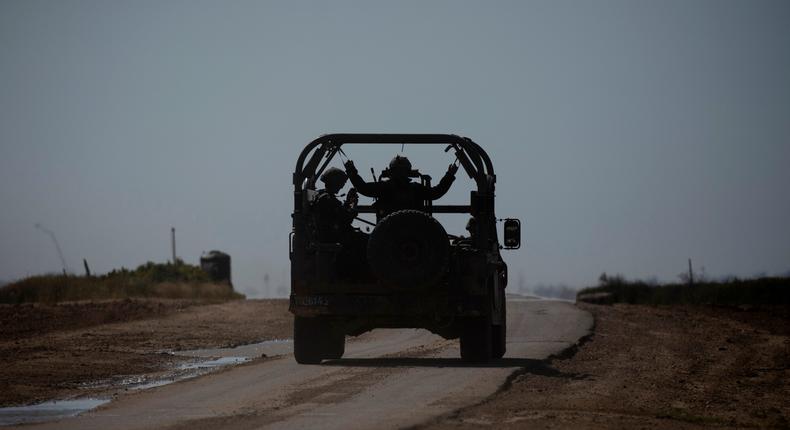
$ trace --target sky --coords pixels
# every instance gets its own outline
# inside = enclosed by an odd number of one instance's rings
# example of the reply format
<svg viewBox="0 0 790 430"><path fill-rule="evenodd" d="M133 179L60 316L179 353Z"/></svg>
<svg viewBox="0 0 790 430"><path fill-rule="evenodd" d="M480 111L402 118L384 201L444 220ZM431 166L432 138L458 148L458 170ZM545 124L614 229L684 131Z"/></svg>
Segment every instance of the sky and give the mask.
<svg viewBox="0 0 790 430"><path fill-rule="evenodd" d="M470 137L487 150L497 170L497 216L522 219L523 248L504 252L513 281L521 286L562 285L577 287L595 284L601 272L635 278L674 281L692 258L695 268L713 277L788 273L790 262L790 1L398 1L71 1L2 0L0 12L0 280L61 271L61 263L50 239L35 223L55 233L70 272L81 273L83 257L97 273L170 258L170 227L176 227L178 256L195 264L204 250L219 249L232 255L234 286L251 297L287 296L292 171L301 148L319 135L334 132L413 132L452 133ZM440 151L406 146L403 151L420 170L440 178L450 160ZM401 146L371 149L355 147L347 152L362 172L382 169ZM472 184L460 179L441 203L464 203ZM449 232L461 233L465 219L446 220Z"/></svg>

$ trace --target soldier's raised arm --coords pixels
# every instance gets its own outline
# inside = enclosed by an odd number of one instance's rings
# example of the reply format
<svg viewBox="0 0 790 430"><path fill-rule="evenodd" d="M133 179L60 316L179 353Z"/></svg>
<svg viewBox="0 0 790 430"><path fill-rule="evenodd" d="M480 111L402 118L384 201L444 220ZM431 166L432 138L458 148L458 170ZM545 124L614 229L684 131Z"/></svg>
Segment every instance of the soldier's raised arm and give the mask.
<svg viewBox="0 0 790 430"><path fill-rule="evenodd" d="M381 191L381 184L377 182L365 182L360 176L352 160L348 160L344 165L350 181L359 193L365 196L376 198L380 197Z"/></svg>
<svg viewBox="0 0 790 430"><path fill-rule="evenodd" d="M452 163L448 168L446 173L437 185L426 190L426 194L425 198L431 200L435 200L440 198L448 192L451 186L455 179L455 174L458 170L458 166Z"/></svg>

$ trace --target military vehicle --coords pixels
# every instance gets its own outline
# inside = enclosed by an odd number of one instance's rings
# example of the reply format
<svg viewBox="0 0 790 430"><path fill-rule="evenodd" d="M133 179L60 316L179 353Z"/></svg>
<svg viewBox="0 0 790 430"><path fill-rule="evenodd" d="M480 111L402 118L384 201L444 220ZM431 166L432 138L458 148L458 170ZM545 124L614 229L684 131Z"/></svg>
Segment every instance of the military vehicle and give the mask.
<svg viewBox="0 0 790 430"><path fill-rule="evenodd" d="M490 158L480 146L469 138L446 134L328 134L309 143L299 155L293 175L293 226L289 241L291 268L290 312L294 315L294 353L296 361L303 364L316 364L325 359L340 359L344 353L346 335L355 336L376 328L424 328L447 339L460 338L460 356L464 361L481 362L503 357L506 349L506 319L505 290L508 280L507 266L500 254L501 249L520 248L520 222L516 219L504 219L504 242L499 244L495 211L495 172ZM353 277L340 272L338 259L344 245L337 243L322 243L315 232L316 215L312 210L317 193L316 181L338 154L345 156L344 147L363 144L436 145L439 151L452 152L465 173L477 186L469 192L469 202L459 205L439 205L427 200L422 211L400 210L376 220L368 237L364 257ZM449 235L433 214L462 214L474 221L467 224L469 237ZM431 177L413 169L410 176L430 187ZM376 203L356 206L360 214L376 214Z"/></svg>

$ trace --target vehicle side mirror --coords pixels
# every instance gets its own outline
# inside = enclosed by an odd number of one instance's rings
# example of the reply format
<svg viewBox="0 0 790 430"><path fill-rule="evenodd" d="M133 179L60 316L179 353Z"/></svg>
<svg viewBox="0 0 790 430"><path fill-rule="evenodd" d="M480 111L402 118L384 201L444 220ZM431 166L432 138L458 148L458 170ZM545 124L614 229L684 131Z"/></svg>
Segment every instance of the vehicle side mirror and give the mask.
<svg viewBox="0 0 790 430"><path fill-rule="evenodd" d="M520 220L511 218L504 220L504 249L519 249L521 244L521 231Z"/></svg>

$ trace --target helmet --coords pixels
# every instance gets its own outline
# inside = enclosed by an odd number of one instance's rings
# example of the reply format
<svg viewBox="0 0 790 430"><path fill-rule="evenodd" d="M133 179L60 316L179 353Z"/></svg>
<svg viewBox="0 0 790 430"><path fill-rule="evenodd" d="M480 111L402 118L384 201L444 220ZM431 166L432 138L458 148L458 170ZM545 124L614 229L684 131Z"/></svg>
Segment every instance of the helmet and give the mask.
<svg viewBox="0 0 790 430"><path fill-rule="evenodd" d="M403 156L396 155L391 161L389 165L390 176L398 176L405 177L409 174L413 167L407 157Z"/></svg>
<svg viewBox="0 0 790 430"><path fill-rule="evenodd" d="M347 179L347 174L340 169L333 167L329 167L320 177L321 181L324 183L327 188L332 188L338 190L344 186Z"/></svg>

